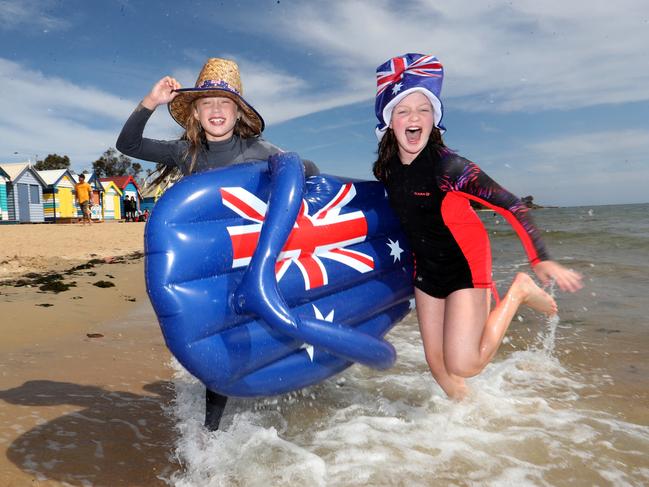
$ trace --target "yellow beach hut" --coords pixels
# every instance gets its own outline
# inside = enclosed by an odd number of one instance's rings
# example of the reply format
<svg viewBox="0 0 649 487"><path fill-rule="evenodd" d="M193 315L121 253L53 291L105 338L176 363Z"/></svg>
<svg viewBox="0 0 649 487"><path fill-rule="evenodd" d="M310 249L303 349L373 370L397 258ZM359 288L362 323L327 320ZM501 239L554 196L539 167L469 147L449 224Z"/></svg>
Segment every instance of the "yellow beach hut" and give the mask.
<svg viewBox="0 0 649 487"><path fill-rule="evenodd" d="M114 181L109 180L100 182L104 190L103 205L103 218L106 220L119 220L122 218L121 211L121 202L122 192L115 183Z"/></svg>
<svg viewBox="0 0 649 487"><path fill-rule="evenodd" d="M46 222L53 222L60 223L73 221L77 216L75 204L74 189L75 180L71 172L67 169L57 169L53 170L47 170L37 171L46 184L43 193L44 217Z"/></svg>

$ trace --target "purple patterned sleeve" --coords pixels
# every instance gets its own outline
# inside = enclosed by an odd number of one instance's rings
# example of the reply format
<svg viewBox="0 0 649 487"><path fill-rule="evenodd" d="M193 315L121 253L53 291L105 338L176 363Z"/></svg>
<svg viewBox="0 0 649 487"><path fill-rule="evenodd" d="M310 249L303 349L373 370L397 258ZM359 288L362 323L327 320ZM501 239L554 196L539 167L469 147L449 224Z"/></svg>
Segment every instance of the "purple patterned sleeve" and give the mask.
<svg viewBox="0 0 649 487"><path fill-rule="evenodd" d="M459 193L492 209L502 215L512 226L521 240L532 265L545 260L549 260L549 256L541 238L540 232L534 223L527 207L521 200L494 181L474 163L453 153L448 153L442 158L440 166L441 171L438 175L438 183L442 191Z"/></svg>

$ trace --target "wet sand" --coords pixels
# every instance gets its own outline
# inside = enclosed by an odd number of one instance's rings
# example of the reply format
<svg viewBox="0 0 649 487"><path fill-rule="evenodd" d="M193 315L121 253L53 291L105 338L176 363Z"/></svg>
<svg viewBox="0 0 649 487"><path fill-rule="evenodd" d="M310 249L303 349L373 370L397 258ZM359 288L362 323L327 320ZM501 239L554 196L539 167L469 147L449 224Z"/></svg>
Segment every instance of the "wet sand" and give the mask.
<svg viewBox="0 0 649 487"><path fill-rule="evenodd" d="M574 295L558 294L561 322L553 328L525 310L516 318L493 364L474 381L476 399L455 405L445 400L428 373L413 314L389 334L400 355L396 367L380 373L355 365L339 379L313 387L306 395L254 402L229 403L222 431L207 435L202 427L202 387L187 377L172 389L169 357L145 294L141 256L143 224L108 224L91 228L51 226L48 243L37 247L15 235L12 252L6 252L7 230L31 235L48 229L47 225L0 228L0 265L13 284L0 289L0 486L166 485L161 478L180 480L180 485L465 485L467 477L473 484L572 485L646 485L649 472L645 453L649 444L649 366L646 243L631 241L616 254L601 234L603 223L591 231L593 239L572 243L562 232L549 244L585 277L586 289ZM495 274L498 283L509 283L520 265L511 260L517 240L496 237ZM55 268L62 276L49 282L76 285L61 293L40 292L42 270ZM76 259L59 260L56 252L72 255L69 232L86 232L88 247L74 244ZM91 235L113 226L119 230L97 250ZM101 289L92 285L100 280L117 284ZM18 278L15 268L38 275ZM173 403L173 420L161 409ZM91 267L65 271L94 259Z"/></svg>
<svg viewBox="0 0 649 487"><path fill-rule="evenodd" d="M143 224L113 224L85 227L74 225L36 225L1 227L0 319L2 334L0 347L0 486L42 485L47 486L72 485L120 486L166 485L158 476L167 476L178 464L169 456L173 443L173 425L162 409L174 397L168 367L169 355L145 292L142 251ZM49 283L62 284L51 288L56 290L75 284L59 293L39 289ZM93 285L101 281L108 288ZM33 245L38 236L41 244Z"/></svg>

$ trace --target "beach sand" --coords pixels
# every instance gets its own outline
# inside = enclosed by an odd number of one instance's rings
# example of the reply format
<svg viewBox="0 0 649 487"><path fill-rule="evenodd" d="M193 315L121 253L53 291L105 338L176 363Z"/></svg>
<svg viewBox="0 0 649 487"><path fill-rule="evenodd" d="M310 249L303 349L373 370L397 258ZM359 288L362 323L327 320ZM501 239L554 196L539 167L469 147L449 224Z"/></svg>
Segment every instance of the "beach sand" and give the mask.
<svg viewBox="0 0 649 487"><path fill-rule="evenodd" d="M21 275L30 272L42 272L68 269L74 265L95 258L108 258L143 251L143 243L144 223L105 222L90 225L72 224L58 224L6 225L0 226L0 280L9 277Z"/></svg>
<svg viewBox="0 0 649 487"><path fill-rule="evenodd" d="M17 225L0 227L0 318L2 333L0 348L0 486L57 485L166 485L159 477L178 467L170 455L174 427L162 409L173 397L168 364L170 358L145 291L142 259L144 223L106 223L89 226L73 225ZM61 292L42 290L66 288L69 283L74 285ZM101 281L109 283L100 288L94 284Z"/></svg>
<svg viewBox="0 0 649 487"><path fill-rule="evenodd" d="M106 223L91 227L52 225L0 226L0 322L0 486L165 486L163 479L181 479L179 485L232 485L234 479L253 485L358 485L365 477L371 485L523 484L546 485L646 485L649 471L646 454L649 443L649 348L647 299L646 235L635 236L647 208L643 207L606 210L569 209L536 215L543 228L552 228L546 239L565 263L585 274L586 288L573 296L557 292L561 320L553 325L525 309L517 316L494 363L474 381L475 397L458 405L447 402L429 374L421 346L416 318L412 313L388 335L400 357L394 368L380 372L354 366L337 379L311 388L307 394L247 402L229 401L222 432L206 436L201 426L204 388L186 375L171 384L170 358L144 289L142 249L143 223ZM489 229L495 240L495 276L500 286L509 283L524 261L513 232L506 237L495 223ZM166 416L165 407L176 404L173 418ZM97 281L113 282L115 287L94 287ZM39 287L63 289L76 284L57 294Z"/></svg>

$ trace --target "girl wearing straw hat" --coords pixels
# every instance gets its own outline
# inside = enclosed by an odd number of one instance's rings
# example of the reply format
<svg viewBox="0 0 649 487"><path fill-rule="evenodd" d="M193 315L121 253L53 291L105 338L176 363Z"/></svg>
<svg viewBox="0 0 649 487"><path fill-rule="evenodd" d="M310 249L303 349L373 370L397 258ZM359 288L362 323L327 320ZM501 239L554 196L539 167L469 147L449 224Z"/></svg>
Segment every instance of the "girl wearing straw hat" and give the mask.
<svg viewBox="0 0 649 487"><path fill-rule="evenodd" d="M174 172L187 175L250 160L263 160L283 150L259 137L265 126L262 116L244 99L238 66L234 61L211 57L202 68L194 88L182 88L179 82L168 75L157 82L131 115L123 127L116 144L117 150L129 156L162 164L166 167L159 179L163 179ZM143 133L146 124L155 109L161 104L167 104L172 118L186 130L179 140L163 141L144 138ZM319 174L318 168L310 161L304 161L306 176Z"/></svg>
<svg viewBox="0 0 649 487"><path fill-rule="evenodd" d="M477 375L493 358L518 307L523 304L551 316L557 312L556 302L525 273L518 273L503 299L499 302L491 276L491 256L488 235L469 202L476 201L503 215L515 229L524 246L533 269L544 285L554 279L562 290L573 292L581 288L581 276L551 260L524 203L489 178L477 165L446 148L442 139L444 128L441 124L443 109L440 97L444 68L434 55L406 54L391 59L377 68L376 115L379 121L376 131L379 140L378 157L373 168L375 176L385 184L391 204L399 218L413 250L416 264L415 295L417 314L427 362L434 377L449 397L461 400L467 393L465 378ZM497 305L490 312L490 296L493 289Z"/></svg>
<svg viewBox="0 0 649 487"><path fill-rule="evenodd" d="M124 125L116 144L117 150L131 157L163 164L165 168L155 181L161 181L168 177L175 178L247 161L264 160L282 150L260 137L265 125L261 115L244 99L238 66L234 61L211 57L203 67L194 88L183 88L174 78L167 76L158 81L140 103ZM144 138L143 133L146 124L155 109L161 104L167 104L172 118L186 130L179 140L163 141ZM205 426L211 430L217 430L227 401L225 396L206 390L206 409ZM318 175L319 170L312 161L303 160L306 176Z"/></svg>

